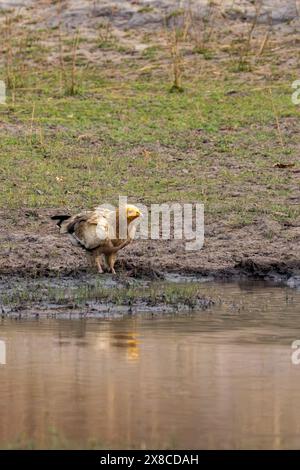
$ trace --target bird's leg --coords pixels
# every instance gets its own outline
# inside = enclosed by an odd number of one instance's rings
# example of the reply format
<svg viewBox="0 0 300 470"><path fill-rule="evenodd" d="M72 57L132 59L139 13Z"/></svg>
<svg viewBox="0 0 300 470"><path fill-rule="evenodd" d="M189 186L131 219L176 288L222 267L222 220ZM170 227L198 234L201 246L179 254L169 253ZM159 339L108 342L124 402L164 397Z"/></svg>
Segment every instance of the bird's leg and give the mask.
<svg viewBox="0 0 300 470"><path fill-rule="evenodd" d="M126 246L132 242L132 240L131 238L127 238L127 239L123 241L120 245L114 246L110 240L109 243L109 251L112 253L117 253L118 251Z"/></svg>
<svg viewBox="0 0 300 470"><path fill-rule="evenodd" d="M97 268L98 268L98 272L101 273L103 273L104 272L102 267L101 260L101 255L97 255L95 259Z"/></svg>
<svg viewBox="0 0 300 470"><path fill-rule="evenodd" d="M105 270L107 269L108 272L110 269L109 265L109 261L110 253L106 253L108 254L105 254L104 259L105 257Z"/></svg>
<svg viewBox="0 0 300 470"><path fill-rule="evenodd" d="M95 257L93 253L88 252L87 254L87 258L91 268L94 268L95 262Z"/></svg>
<svg viewBox="0 0 300 470"><path fill-rule="evenodd" d="M112 254L108 255L107 259L109 268L112 274L116 274L114 267L116 261L116 257L117 257L116 253L110 253Z"/></svg>

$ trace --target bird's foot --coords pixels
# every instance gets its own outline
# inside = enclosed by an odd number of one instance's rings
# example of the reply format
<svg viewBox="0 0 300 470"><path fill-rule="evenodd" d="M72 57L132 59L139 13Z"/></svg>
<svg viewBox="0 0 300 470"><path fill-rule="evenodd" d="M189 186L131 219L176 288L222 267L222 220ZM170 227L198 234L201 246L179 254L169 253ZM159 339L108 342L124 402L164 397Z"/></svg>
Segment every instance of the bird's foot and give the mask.
<svg viewBox="0 0 300 470"><path fill-rule="evenodd" d="M99 274L103 274L104 272L104 271L101 265L97 264L97 269Z"/></svg>

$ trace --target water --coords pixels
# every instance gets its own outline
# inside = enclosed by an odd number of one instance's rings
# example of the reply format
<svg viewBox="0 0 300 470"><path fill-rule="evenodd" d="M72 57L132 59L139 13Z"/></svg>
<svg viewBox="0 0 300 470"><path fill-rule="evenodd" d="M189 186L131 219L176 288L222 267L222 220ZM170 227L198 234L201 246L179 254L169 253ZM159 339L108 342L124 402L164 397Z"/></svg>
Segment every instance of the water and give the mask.
<svg viewBox="0 0 300 470"><path fill-rule="evenodd" d="M300 292L292 289L254 284L206 284L207 294L223 300L207 311L182 315L152 316L140 315L109 320L81 319L1 320L0 339L5 340L7 348L7 365L0 365L0 447L43 448L201 448L300 448L300 365L293 365L291 359L291 342L300 338L299 308L300 304Z"/></svg>

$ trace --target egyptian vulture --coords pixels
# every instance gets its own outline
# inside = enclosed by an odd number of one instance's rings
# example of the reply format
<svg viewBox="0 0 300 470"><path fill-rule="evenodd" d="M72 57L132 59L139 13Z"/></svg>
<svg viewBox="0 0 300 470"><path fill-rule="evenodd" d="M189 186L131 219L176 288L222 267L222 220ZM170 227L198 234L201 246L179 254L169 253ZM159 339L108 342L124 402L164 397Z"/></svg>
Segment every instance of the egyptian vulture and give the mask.
<svg viewBox="0 0 300 470"><path fill-rule="evenodd" d="M99 273L104 273L103 257L110 272L115 274L114 266L116 261L117 252L129 244L135 236L136 228L134 221L142 215L139 209L133 205L127 205L124 208L125 224L125 236L121 239L119 224L119 209L113 210L101 207L97 207L92 211L86 211L73 216L69 215L57 215L50 217L57 222L61 234L68 234L73 245L79 246L87 251L92 257L93 263L96 264Z"/></svg>

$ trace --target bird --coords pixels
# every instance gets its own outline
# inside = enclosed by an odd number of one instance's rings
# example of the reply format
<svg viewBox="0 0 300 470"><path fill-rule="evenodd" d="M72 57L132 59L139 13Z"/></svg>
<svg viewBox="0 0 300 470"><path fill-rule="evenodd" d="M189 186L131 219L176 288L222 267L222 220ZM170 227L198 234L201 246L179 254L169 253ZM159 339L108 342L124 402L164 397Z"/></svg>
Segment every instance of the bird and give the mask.
<svg viewBox="0 0 300 470"><path fill-rule="evenodd" d="M93 210L87 210L75 215L65 214L58 214L51 217L52 220L56 220L61 234L67 234L73 245L78 246L82 248L91 255L92 261L96 266L99 273L104 273L103 257L108 270L113 274L117 274L114 268L118 252L132 241L135 235L136 229L136 219L142 216L141 211L135 206L127 203L124 209L124 213L126 226L124 230L126 236L121 238L120 227L121 216L118 208L113 210L102 206L98 206Z"/></svg>

